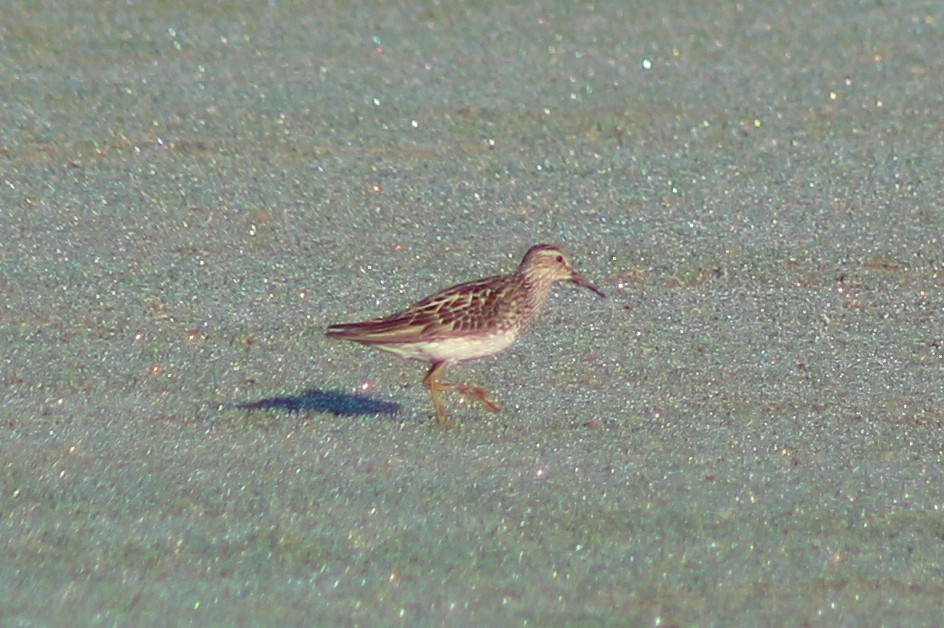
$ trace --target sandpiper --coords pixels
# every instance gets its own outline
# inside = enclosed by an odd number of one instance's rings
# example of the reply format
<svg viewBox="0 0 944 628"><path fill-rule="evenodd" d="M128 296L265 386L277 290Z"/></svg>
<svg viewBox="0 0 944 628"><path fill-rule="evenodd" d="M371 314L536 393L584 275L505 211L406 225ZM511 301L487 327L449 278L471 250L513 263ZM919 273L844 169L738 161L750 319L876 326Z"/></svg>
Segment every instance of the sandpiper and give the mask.
<svg viewBox="0 0 944 628"><path fill-rule="evenodd" d="M607 295L575 272L560 248L547 244L538 244L529 249L515 272L460 284L441 291L415 303L404 310L376 320L330 326L325 336L353 341L405 358L429 362L431 366L423 382L430 392L438 423L450 426L440 395L441 391L455 391L482 404L488 411L497 412L501 406L489 398L482 387L439 382L439 377L452 364L493 355L511 346L528 327L546 300L553 285L561 281L567 281L588 289L603 298Z"/></svg>

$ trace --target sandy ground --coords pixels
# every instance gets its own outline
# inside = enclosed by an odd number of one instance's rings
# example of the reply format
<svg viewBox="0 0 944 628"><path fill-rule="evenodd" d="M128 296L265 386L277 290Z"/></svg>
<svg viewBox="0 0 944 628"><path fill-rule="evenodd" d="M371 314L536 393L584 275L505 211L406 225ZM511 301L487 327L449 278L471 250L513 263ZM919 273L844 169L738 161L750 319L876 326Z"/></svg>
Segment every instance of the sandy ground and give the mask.
<svg viewBox="0 0 944 628"><path fill-rule="evenodd" d="M230 2L201 9L186 1L91 3L11 0L0 18L0 203L0 615L3 625L258 624L373 625L934 625L944 616L944 39L940 2L722 3L536 2ZM511 269L537 241L566 246L580 272L612 294L606 301L568 285L556 290L535 330L502 356L454 369L452 380L481 384L506 406L497 416L449 397L455 430L438 429L421 379L426 366L324 338L326 325L387 314L440 287Z"/></svg>

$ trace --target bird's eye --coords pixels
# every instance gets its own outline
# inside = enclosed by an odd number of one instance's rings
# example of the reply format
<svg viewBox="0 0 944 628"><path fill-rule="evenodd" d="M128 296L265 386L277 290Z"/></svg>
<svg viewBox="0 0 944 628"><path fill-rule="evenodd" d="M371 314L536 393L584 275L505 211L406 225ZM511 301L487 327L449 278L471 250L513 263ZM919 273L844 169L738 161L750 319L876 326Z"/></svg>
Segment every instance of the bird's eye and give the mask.
<svg viewBox="0 0 944 628"><path fill-rule="evenodd" d="M564 259L562 255L558 255L556 258L556 262L559 263L563 263L564 261Z"/></svg>

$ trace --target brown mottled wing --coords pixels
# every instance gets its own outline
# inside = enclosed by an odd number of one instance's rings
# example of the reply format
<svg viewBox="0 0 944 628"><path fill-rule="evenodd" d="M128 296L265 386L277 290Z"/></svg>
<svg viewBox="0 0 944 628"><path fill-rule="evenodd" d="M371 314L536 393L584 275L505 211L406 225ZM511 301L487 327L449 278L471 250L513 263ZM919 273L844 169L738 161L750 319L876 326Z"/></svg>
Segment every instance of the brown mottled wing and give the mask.
<svg viewBox="0 0 944 628"><path fill-rule="evenodd" d="M331 326L327 335L367 344L389 344L436 340L445 337L451 338L477 334L489 327L501 327L501 321L507 319L508 313L521 306L526 295L519 284L504 277L492 277L454 286L424 299L399 312L378 320Z"/></svg>

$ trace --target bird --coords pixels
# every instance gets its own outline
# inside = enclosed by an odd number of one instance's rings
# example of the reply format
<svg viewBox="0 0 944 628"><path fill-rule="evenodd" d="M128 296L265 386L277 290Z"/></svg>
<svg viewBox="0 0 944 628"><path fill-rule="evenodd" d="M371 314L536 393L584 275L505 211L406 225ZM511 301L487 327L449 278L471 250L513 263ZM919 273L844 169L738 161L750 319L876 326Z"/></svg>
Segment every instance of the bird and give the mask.
<svg viewBox="0 0 944 628"><path fill-rule="evenodd" d="M531 324L547 299L552 287L559 282L568 282L587 289L605 299L605 293L579 275L572 267L565 253L555 245L538 244L529 248L514 272L457 284L418 301L404 309L379 319L330 325L326 337L356 342L403 358L427 362L431 365L422 383L430 392L437 423L447 427L451 425L440 395L445 391L454 391L494 412L500 411L500 404L492 400L482 387L442 382L440 378L448 368L456 364L494 355L513 345Z"/></svg>

